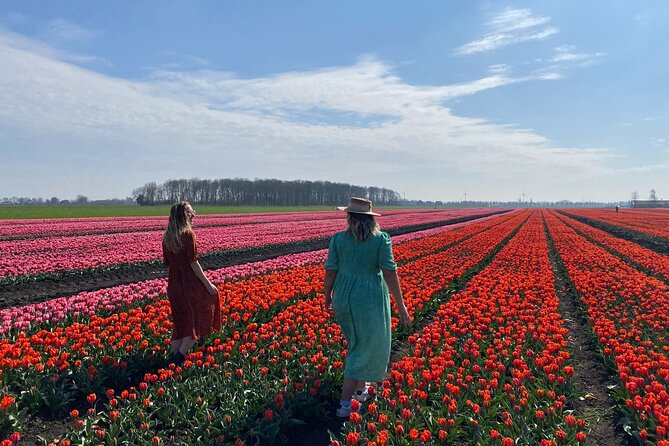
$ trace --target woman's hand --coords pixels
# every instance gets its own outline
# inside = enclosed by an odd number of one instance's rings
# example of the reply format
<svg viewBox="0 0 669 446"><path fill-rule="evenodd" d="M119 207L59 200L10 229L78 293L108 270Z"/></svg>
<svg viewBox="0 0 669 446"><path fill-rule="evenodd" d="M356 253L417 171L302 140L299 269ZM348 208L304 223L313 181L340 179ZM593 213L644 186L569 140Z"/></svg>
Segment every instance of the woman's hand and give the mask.
<svg viewBox="0 0 669 446"><path fill-rule="evenodd" d="M398 309L400 323L405 326L409 326L411 323L411 319L405 306L401 305Z"/></svg>
<svg viewBox="0 0 669 446"><path fill-rule="evenodd" d="M332 313L333 312L332 305L332 299L331 295L326 295L325 298L325 308L328 313Z"/></svg>

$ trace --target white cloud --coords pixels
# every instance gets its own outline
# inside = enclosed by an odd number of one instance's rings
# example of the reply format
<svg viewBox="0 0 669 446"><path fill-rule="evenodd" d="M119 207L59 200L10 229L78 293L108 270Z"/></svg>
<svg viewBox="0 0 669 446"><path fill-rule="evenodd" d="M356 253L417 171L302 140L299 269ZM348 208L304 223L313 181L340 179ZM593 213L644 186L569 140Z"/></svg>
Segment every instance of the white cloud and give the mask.
<svg viewBox="0 0 669 446"><path fill-rule="evenodd" d="M459 47L456 51L457 54L466 55L492 51L499 48L528 41L543 40L559 32L558 28L551 26L545 26L550 20L550 18L533 16L530 10L526 9L508 9L495 17L487 23L488 33L485 37L465 44Z"/></svg>
<svg viewBox="0 0 669 446"><path fill-rule="evenodd" d="M479 184L478 193L492 198L515 199L501 196L500 183L533 182L550 187L585 178L596 178L608 172L606 162L611 150L561 147L529 130L454 115L447 106L449 100L538 77L513 78L499 73L466 83L437 86L412 85L402 80L389 65L368 56L353 65L249 79L211 70L187 73L160 72L141 83L110 77L61 61L53 51L13 35L0 35L0 66L11 66L13 70L0 70L0 143L6 161L0 171L3 194L45 196L83 193L91 197L123 196L146 181L180 177L259 177L321 179L387 187L408 192L406 196L427 199L448 199L453 190L470 181ZM563 198L562 189L557 189L555 198Z"/></svg>

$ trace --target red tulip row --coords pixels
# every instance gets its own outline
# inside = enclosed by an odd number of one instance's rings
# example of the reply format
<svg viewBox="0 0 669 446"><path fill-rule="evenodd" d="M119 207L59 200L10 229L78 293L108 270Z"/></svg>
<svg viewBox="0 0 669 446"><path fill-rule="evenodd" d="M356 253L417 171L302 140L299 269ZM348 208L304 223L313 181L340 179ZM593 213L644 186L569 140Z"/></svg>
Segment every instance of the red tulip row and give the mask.
<svg viewBox="0 0 669 446"><path fill-rule="evenodd" d="M615 237L604 231L600 230L571 218L549 211L552 215L556 217L590 239L600 244L615 254L628 259L644 269L656 274L663 276L665 280L669 280L669 257L660 254L627 240Z"/></svg>
<svg viewBox="0 0 669 446"><path fill-rule="evenodd" d="M553 215L547 215L546 219L556 248L582 303L605 358L610 358L611 364L617 371L617 378L622 387L613 395L621 400L621 407L630 421L630 426L641 439L667 445L666 435L669 428L669 335L669 289L668 285L631 267L617 257L587 241Z"/></svg>
<svg viewBox="0 0 669 446"><path fill-rule="evenodd" d="M610 210L594 209L569 209L569 213L600 221L617 226L619 226L652 235L665 238L669 238L669 212L656 211L652 212L637 209L629 210L623 210L618 213Z"/></svg>
<svg viewBox="0 0 669 446"><path fill-rule="evenodd" d="M466 290L455 295L440 307L434 322L409 339L415 348L412 353L393 363L390 377L376 393L377 398L363 415L352 415L345 434L346 444L386 445L391 444L484 444L488 445L541 444L573 444L585 441L584 420L575 418L565 407L576 396L571 392L570 379L574 369L570 366L564 322L559 312L548 248L540 214L536 210L530 219L497 255L489 266L474 277L467 285Z"/></svg>
<svg viewBox="0 0 669 446"><path fill-rule="evenodd" d="M158 261L162 255L162 230L149 231L33 239L0 241L0 279L57 272L107 267L123 264ZM228 250L247 249L267 245L282 244L326 237L345 227L345 219L341 214L339 219L313 217L307 220L293 221L289 219L268 223L255 223L197 228L198 248L201 253L210 253ZM447 210L427 213L397 213L379 219L385 229L429 223L444 222L469 215L482 215L491 211L487 209L456 211Z"/></svg>

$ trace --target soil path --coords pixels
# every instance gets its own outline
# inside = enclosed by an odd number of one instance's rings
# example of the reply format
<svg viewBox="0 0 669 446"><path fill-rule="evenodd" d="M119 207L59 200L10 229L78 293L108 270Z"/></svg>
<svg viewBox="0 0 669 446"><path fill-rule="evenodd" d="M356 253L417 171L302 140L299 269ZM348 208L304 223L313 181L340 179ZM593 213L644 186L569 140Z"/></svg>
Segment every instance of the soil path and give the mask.
<svg viewBox="0 0 669 446"><path fill-rule="evenodd" d="M558 254L553 245L551 235L544 220L544 228L548 237L550 250L549 254L555 278L555 290L560 302L559 309L565 321L565 327L570 331L567 338L569 343L568 347L571 354L571 364L574 368L573 380L577 394L582 395L570 404L575 416L584 418L590 431L588 432L589 444L613 446L623 446L628 444L627 438L623 432L615 428L615 420L614 403L610 398L607 391L607 386L614 384L611 380L603 365L595 356L595 345L594 334L587 334L591 329L587 326L588 322L584 314L577 306L578 298L576 290L571 286L567 272Z"/></svg>
<svg viewBox="0 0 669 446"><path fill-rule="evenodd" d="M0 309L37 303L58 297L69 296L85 291L90 291L167 276L167 271L159 261L148 263L125 265L111 270L105 269L70 272L50 278L10 285L0 285ZM200 262L205 270L217 269L229 266L270 259L289 254L312 251L327 248L329 238L319 238L310 240L276 245L268 245L246 250L230 251L201 255ZM493 215L506 213L511 210L502 210L484 214L385 230L392 236L460 223Z"/></svg>

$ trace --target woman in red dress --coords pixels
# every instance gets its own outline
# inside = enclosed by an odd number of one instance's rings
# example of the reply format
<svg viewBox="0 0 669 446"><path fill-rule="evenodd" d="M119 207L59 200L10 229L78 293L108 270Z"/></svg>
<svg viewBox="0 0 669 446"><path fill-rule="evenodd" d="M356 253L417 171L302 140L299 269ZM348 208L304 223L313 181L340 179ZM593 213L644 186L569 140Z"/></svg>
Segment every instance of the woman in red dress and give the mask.
<svg viewBox="0 0 669 446"><path fill-rule="evenodd" d="M221 328L220 306L217 288L206 278L199 262L195 235L192 229L192 220L196 213L187 201L175 203L171 208L168 226L164 234L162 246L164 262L169 271L167 293L174 323L172 337L170 362L181 364L197 339L204 337Z"/></svg>

